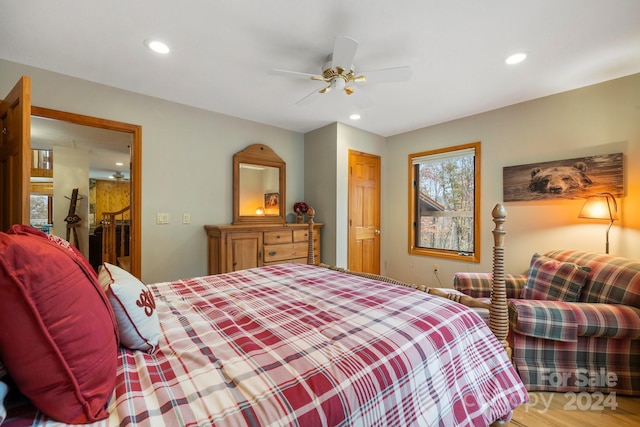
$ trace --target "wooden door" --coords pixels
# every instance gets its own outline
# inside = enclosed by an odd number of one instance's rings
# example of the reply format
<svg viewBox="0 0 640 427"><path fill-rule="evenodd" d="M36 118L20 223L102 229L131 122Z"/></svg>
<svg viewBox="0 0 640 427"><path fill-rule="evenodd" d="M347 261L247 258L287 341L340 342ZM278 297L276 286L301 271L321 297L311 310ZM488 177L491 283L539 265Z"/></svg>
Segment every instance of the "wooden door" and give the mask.
<svg viewBox="0 0 640 427"><path fill-rule="evenodd" d="M30 175L31 159L30 136L31 94L31 79L27 76L23 76L0 104L0 231L7 231L12 224L30 224Z"/></svg>
<svg viewBox="0 0 640 427"><path fill-rule="evenodd" d="M380 274L380 157L373 155L349 150L349 229L348 266L349 270L378 274Z"/></svg>
<svg viewBox="0 0 640 427"><path fill-rule="evenodd" d="M262 232L241 232L239 233L232 233L227 236L227 272L241 270L262 266Z"/></svg>

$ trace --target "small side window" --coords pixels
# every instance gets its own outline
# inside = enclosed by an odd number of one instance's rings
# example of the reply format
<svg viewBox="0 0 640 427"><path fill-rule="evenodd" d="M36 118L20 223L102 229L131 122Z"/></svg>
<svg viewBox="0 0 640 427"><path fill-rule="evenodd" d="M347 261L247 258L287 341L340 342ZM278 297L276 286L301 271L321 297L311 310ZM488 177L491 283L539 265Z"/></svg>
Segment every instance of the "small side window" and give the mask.
<svg viewBox="0 0 640 427"><path fill-rule="evenodd" d="M480 142L463 145L409 155L409 250L411 254L449 258L476 262L480 261L479 246L480 215L479 211L480 197Z"/></svg>

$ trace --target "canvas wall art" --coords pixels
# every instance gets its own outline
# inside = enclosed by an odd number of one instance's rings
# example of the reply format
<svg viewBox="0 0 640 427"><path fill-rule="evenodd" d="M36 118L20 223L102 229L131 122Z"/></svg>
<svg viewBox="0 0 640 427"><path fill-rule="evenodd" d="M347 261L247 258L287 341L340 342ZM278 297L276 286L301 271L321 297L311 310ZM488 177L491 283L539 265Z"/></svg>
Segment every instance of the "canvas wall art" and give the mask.
<svg viewBox="0 0 640 427"><path fill-rule="evenodd" d="M617 197L622 197L624 193L623 172L623 153L610 154L513 166L503 167L503 201L507 202L552 199L575 199L584 198L599 192L608 192Z"/></svg>

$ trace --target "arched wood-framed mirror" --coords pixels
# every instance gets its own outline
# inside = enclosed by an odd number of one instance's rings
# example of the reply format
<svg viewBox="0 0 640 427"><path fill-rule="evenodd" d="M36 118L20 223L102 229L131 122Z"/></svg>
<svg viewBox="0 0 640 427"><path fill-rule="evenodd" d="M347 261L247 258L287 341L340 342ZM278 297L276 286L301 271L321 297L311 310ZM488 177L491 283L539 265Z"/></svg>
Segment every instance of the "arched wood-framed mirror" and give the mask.
<svg viewBox="0 0 640 427"><path fill-rule="evenodd" d="M286 164L270 147L260 144L254 144L235 154L233 160L233 224L282 224L286 222Z"/></svg>
<svg viewBox="0 0 640 427"><path fill-rule="evenodd" d="M85 126L127 133L131 135L129 178L130 182L129 247L129 257L130 261L129 270L136 277L141 277L141 161L142 145L141 126L99 118L34 106L31 106L31 116L40 117ZM99 222L100 218L95 219Z"/></svg>

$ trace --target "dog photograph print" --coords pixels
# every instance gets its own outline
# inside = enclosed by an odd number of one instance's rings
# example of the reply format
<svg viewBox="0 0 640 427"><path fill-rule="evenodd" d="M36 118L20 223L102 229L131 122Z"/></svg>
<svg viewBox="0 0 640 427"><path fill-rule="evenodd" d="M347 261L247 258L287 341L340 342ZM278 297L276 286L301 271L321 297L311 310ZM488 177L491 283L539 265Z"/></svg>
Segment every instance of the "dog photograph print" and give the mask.
<svg viewBox="0 0 640 427"><path fill-rule="evenodd" d="M618 197L623 197L623 153L603 155L514 166L503 168L503 202L549 199L575 199L584 198L599 192L608 192Z"/></svg>

